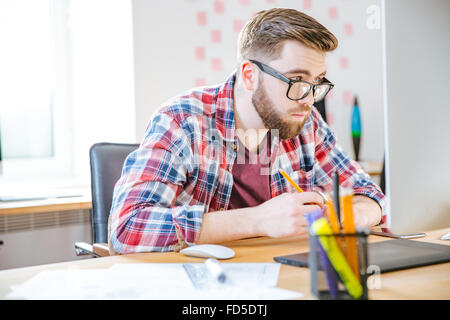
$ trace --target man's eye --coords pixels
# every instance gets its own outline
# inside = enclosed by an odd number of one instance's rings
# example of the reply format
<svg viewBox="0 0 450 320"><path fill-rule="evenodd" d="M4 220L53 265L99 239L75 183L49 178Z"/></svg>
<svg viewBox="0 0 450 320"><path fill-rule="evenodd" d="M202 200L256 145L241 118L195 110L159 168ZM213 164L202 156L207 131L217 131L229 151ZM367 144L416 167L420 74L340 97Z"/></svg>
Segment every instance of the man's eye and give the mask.
<svg viewBox="0 0 450 320"><path fill-rule="evenodd" d="M316 84L322 84L324 82L324 78L320 78L318 79L317 79L313 82Z"/></svg>
<svg viewBox="0 0 450 320"><path fill-rule="evenodd" d="M298 76L291 78L292 81L298 81L302 80L302 77Z"/></svg>

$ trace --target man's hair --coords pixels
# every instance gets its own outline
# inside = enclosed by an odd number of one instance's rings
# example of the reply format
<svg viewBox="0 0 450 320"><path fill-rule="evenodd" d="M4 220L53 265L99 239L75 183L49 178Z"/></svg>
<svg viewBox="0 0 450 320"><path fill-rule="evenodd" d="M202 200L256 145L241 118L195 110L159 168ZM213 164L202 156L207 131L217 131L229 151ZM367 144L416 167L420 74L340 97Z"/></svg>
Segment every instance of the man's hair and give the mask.
<svg viewBox="0 0 450 320"><path fill-rule="evenodd" d="M274 9L260 11L246 24L239 34L238 43L238 61L239 63L247 59L264 57L270 60L276 59L280 56L283 42L286 40L295 40L310 48L325 52L333 51L338 46L338 40L332 33L315 19L303 13L293 9L279 8L272 8Z"/></svg>

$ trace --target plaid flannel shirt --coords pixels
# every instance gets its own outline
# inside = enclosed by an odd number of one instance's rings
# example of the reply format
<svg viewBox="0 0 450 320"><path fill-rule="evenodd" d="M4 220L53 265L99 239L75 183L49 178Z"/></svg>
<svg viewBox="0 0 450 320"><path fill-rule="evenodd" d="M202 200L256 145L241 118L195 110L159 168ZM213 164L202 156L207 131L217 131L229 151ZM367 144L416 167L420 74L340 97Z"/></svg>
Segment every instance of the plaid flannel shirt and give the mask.
<svg viewBox="0 0 450 320"><path fill-rule="evenodd" d="M154 251L176 251L187 244L193 244L197 241L202 223L203 213L228 209L233 184L232 167L236 158L236 138L233 103L233 90L235 77L234 73L220 86L196 88L168 101L153 115L139 148L128 156L124 164L121 176L115 186L109 224L109 246L118 254ZM352 188L354 193L367 196L378 202L382 209L384 218L385 199L379 187L375 185L357 163L349 158L336 143L336 137L314 107L299 136L286 140L280 140L273 134L271 145L270 182L272 197L288 192L296 192L278 171L280 167L305 191L317 190L332 191L332 174L337 168L342 186Z"/></svg>

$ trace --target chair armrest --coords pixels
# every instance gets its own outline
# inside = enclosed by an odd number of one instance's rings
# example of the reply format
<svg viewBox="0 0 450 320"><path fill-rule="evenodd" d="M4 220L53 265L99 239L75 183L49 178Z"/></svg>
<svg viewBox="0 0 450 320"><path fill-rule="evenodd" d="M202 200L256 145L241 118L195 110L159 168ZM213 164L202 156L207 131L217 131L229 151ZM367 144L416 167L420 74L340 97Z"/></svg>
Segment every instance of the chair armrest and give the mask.
<svg viewBox="0 0 450 320"><path fill-rule="evenodd" d="M104 243L97 243L93 244L93 252L100 257L110 256L109 251L108 244Z"/></svg>
<svg viewBox="0 0 450 320"><path fill-rule="evenodd" d="M75 245L76 254L77 256L86 255L96 255L93 248L93 245L89 244L85 242L76 242Z"/></svg>
<svg viewBox="0 0 450 320"><path fill-rule="evenodd" d="M84 255L92 255L96 257L102 257L109 256L109 249L107 244L105 243L101 243L89 244L85 242L76 242L75 244L75 248L77 256Z"/></svg>

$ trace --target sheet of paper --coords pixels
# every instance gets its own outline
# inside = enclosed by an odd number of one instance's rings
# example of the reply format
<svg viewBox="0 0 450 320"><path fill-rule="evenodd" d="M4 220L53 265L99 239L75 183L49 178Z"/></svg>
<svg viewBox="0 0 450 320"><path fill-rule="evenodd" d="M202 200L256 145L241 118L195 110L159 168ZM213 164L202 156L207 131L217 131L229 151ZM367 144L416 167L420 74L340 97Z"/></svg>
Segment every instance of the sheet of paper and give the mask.
<svg viewBox="0 0 450 320"><path fill-rule="evenodd" d="M149 264L143 263L141 264L117 264L107 269L71 269L41 272L21 285L11 286L12 290L6 298L11 299L56 299L60 300L69 299L130 299L169 300L222 300L233 299L237 300L248 299L292 299L302 297L301 293L275 287L278 278L279 266L268 266L276 264L230 264L228 272L237 275L235 279L241 279L240 284L223 287L212 287L201 290L195 288L181 264L177 263L155 263ZM243 266L239 271L231 272L233 268L237 269L239 265ZM259 268L259 275L250 274ZM249 278L243 280L245 272ZM265 278L261 278L261 274L265 274Z"/></svg>

